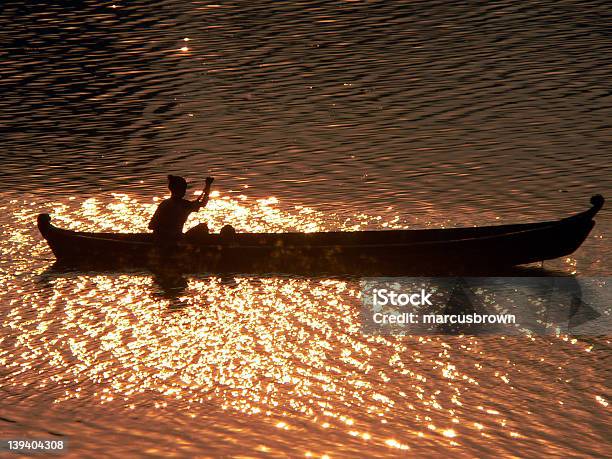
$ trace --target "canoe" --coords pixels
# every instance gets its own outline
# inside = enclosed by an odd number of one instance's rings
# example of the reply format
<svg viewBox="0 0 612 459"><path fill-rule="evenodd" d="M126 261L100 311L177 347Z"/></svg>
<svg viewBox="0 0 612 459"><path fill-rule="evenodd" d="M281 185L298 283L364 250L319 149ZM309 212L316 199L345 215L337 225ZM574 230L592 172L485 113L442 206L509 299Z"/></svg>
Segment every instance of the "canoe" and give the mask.
<svg viewBox="0 0 612 459"><path fill-rule="evenodd" d="M58 228L52 224L50 214L39 214L37 221L39 230L61 265L80 267L104 267L110 269L130 267L156 269L168 267L186 272L235 273L276 273L352 275L451 275L467 273L489 275L501 268L532 263L567 256L579 248L595 224L593 219L605 202L601 194L591 197L592 208L564 219L546 222L463 228L441 229L298 233L248 233L200 235L197 239L185 238L173 246L159 244L150 233L103 233L81 232Z"/></svg>

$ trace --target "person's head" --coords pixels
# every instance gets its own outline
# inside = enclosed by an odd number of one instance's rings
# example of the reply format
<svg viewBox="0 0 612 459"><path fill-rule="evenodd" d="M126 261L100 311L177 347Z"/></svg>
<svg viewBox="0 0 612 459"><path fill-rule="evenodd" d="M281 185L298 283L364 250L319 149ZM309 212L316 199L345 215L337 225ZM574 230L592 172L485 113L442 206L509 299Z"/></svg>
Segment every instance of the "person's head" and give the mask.
<svg viewBox="0 0 612 459"><path fill-rule="evenodd" d="M171 192L173 198L174 197L182 198L185 196L187 188L187 182L183 177L171 175L168 175L168 187Z"/></svg>

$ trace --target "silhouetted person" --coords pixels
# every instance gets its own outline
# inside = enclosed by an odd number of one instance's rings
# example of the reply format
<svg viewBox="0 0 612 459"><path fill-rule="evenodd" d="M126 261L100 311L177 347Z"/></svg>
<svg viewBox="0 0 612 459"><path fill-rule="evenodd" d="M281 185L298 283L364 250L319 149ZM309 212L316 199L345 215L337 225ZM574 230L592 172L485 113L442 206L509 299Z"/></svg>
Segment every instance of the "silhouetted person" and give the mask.
<svg viewBox="0 0 612 459"><path fill-rule="evenodd" d="M163 241L175 241L181 238L183 234L183 226L191 213L197 211L208 203L211 185L214 179L211 177L206 177L206 185L203 193L198 199L191 201L184 199L187 188L187 183L184 178L178 176L168 175L168 187L171 192L171 197L161 202L149 223L149 227L158 238ZM198 225L204 227L206 224Z"/></svg>

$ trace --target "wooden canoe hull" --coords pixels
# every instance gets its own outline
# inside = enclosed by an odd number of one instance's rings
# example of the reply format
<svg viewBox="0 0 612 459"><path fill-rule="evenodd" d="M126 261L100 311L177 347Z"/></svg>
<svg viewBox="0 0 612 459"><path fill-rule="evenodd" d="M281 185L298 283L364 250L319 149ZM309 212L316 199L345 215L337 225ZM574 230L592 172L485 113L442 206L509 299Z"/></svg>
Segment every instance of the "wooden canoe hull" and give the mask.
<svg viewBox="0 0 612 459"><path fill-rule="evenodd" d="M539 223L454 229L372 231L354 232L237 234L228 238L216 234L206 235L196 240L184 240L172 246L159 246L150 234L85 233L61 229L52 225L48 214L38 215L38 228L61 264L73 266L104 266L109 268L138 267L154 269L167 267L183 271L202 272L391 275L449 275L469 273L488 273L496 269L557 258L571 254L580 246L594 226L594 217L603 205L603 197L596 195L591 200L592 206L589 210L561 220Z"/></svg>

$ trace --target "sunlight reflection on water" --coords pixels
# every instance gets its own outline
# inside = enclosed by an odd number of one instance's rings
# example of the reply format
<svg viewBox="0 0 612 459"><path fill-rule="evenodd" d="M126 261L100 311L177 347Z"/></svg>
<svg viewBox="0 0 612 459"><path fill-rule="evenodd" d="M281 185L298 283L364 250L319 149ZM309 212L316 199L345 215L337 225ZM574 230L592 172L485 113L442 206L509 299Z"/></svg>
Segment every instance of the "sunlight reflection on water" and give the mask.
<svg viewBox="0 0 612 459"><path fill-rule="evenodd" d="M164 280L145 272L124 273L64 272L49 270L52 255L32 226L37 213L49 208L60 226L84 230L143 231L160 197L147 203L123 193L107 197L51 203L14 198L7 207L13 236L2 243L2 252L12 260L2 270L2 342L3 386L12 405L9 418L36 430L51 421L70 438L79 437L77 428L61 415L69 408L79 420L94 422L79 406L87 406L101 429L114 432L112 413L132 413L141 419L160 419L161 424L182 423L186 451L211 448L213 443L227 441L234 429L247 430L251 450L335 456L347 451L357 454L365 447L374 454L384 455L405 449L428 454L458 447L490 451L509 447L508 440L522 441L525 448L540 448L543 421L532 415L531 402L554 418L562 415L557 406L576 411L575 422L601 414L606 402L603 379L580 371L584 365L598 365L592 344L562 338L444 337L393 337L365 336L360 333L358 279L197 275ZM328 217L306 207L286 208L276 199L229 198L218 192L200 217L217 229L229 221L243 231L356 229L376 223L382 227L402 227L396 215L356 215L353 219ZM162 451L173 443L154 427L129 417L126 441L143 445L143 431L156 436ZM26 417L30 405L44 394L54 402L40 425ZM531 393L528 405L515 398L537 378L540 390ZM216 425L204 444L190 437L210 422ZM573 436L579 447L593 452L597 447ZM583 394L571 388L586 384L590 387L586 405ZM256 430L242 425L242 416L261 424ZM107 449L123 450L108 437ZM568 357L577 364L571 370L565 367ZM96 450L81 438L82 448ZM317 438L318 448L308 438ZM550 349L542 355L542 345ZM187 419L199 421L190 426Z"/></svg>

